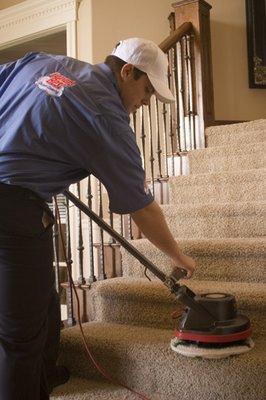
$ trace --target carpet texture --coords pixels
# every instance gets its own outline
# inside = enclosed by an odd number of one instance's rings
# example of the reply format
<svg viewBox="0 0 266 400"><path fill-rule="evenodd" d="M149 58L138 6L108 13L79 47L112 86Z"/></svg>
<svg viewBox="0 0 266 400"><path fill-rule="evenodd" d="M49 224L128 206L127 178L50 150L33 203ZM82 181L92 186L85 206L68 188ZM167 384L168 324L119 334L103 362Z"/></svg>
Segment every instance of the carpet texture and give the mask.
<svg viewBox="0 0 266 400"><path fill-rule="evenodd" d="M175 323L172 317L173 310L180 314L183 307L162 283L152 277L151 282L144 278L143 266L123 250L123 277L94 283L88 291L88 305L93 317L91 322L84 324L87 341L98 362L115 378L146 394L150 400L264 400L266 396L266 353L265 330L266 326L265 221L265 147L266 119L246 123L211 127L206 130L207 148L189 152L190 175L170 178L170 204L162 206L172 231L184 252L196 258L198 266L194 278L181 282L197 293L217 292L235 294L239 311L249 317L252 324L255 347L248 353L220 360L189 359L170 350L170 343ZM63 330L60 362L70 369L72 377L68 383L54 391L51 400L127 400L139 398L116 384L106 383L85 355L78 326ZM166 273L170 272L170 261L144 238L132 243Z"/></svg>

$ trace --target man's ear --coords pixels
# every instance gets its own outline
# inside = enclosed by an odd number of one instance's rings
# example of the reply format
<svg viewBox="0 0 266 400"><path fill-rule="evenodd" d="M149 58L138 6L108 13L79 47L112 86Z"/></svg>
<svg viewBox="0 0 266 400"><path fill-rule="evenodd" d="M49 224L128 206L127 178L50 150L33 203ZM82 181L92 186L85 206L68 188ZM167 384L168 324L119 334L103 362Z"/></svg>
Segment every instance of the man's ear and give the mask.
<svg viewBox="0 0 266 400"><path fill-rule="evenodd" d="M133 73L134 67L132 64L126 63L128 64L125 64L122 68L120 72L120 75L122 80L125 81L132 78L133 77Z"/></svg>

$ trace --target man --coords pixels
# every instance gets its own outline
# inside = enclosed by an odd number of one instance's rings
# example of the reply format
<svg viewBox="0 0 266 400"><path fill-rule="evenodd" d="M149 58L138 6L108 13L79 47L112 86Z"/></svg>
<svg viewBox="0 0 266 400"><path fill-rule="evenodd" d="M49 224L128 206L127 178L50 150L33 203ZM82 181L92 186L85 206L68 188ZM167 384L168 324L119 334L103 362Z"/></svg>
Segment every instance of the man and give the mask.
<svg viewBox="0 0 266 400"><path fill-rule="evenodd" d="M129 115L143 105L148 105L153 93L162 101L168 102L173 100L167 81L167 58L153 42L137 38L131 38L120 42L103 64L91 65L68 57L36 53L30 53L15 62L0 66L0 302L0 398L4 400L47 400L51 391L59 338L59 323L58 300L55 295L52 265L52 240L51 229L53 219L46 202L54 195L63 191L71 184L93 173L103 183L108 191L111 211L122 214L129 213L144 235L173 261L173 272L178 268L184 268L190 278L195 268L195 261L182 253L170 232L160 208L145 187L145 177L135 136L129 125Z"/></svg>

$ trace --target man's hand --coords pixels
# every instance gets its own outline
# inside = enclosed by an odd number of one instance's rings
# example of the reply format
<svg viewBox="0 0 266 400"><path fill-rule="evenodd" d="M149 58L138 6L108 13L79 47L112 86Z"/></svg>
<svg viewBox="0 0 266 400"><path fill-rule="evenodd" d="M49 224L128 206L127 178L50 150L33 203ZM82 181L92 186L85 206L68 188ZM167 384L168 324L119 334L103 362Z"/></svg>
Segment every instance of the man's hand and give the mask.
<svg viewBox="0 0 266 400"><path fill-rule="evenodd" d="M187 274L186 277L189 278L192 276L196 267L196 263L194 259L186 255L181 253L175 258L177 259L172 259L172 265L173 269L172 271L172 275L175 276L175 271L176 273L180 272L177 270L182 269L186 270Z"/></svg>

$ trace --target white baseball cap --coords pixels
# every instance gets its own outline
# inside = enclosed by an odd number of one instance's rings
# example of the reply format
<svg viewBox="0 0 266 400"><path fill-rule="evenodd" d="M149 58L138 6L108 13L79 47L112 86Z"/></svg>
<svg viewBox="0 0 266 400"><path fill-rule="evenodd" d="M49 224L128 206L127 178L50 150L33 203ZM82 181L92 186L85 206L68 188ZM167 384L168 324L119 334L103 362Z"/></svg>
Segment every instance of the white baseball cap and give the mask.
<svg viewBox="0 0 266 400"><path fill-rule="evenodd" d="M133 65L140 70L146 73L155 90L155 94L158 99L163 102L170 102L174 101L174 97L168 86L168 62L167 57L159 47L152 41L140 38L128 38L130 39L121 40L113 51L112 54L126 62Z"/></svg>

